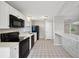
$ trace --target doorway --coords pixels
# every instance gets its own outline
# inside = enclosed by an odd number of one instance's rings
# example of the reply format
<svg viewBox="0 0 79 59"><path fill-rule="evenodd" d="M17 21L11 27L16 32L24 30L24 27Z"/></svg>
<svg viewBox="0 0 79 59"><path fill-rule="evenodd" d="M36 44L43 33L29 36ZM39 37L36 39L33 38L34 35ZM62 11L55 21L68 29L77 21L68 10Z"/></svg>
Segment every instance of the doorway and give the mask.
<svg viewBox="0 0 79 59"><path fill-rule="evenodd" d="M53 22L51 21L45 21L45 39L52 39L53 37Z"/></svg>
<svg viewBox="0 0 79 59"><path fill-rule="evenodd" d="M43 20L32 20L32 25L38 25L39 27L39 39L45 39L45 21Z"/></svg>

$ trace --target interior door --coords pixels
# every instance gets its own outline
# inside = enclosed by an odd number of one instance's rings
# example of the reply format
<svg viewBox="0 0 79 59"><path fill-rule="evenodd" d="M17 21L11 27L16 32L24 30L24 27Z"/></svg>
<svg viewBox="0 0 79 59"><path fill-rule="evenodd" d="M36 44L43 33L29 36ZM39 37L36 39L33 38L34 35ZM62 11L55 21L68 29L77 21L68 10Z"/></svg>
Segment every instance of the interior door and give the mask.
<svg viewBox="0 0 79 59"><path fill-rule="evenodd" d="M48 39L52 39L53 33L52 35L53 31L53 26L51 21L46 21L45 24L45 38Z"/></svg>

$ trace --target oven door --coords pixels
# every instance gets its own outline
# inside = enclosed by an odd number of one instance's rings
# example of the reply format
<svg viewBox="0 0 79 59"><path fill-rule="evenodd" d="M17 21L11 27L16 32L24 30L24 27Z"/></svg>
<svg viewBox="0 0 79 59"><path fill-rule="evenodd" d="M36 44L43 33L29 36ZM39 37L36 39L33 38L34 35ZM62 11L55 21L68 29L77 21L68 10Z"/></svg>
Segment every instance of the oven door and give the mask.
<svg viewBox="0 0 79 59"><path fill-rule="evenodd" d="M13 23L12 27L21 27L22 25L21 26L21 21L17 20L15 20L11 23Z"/></svg>
<svg viewBox="0 0 79 59"><path fill-rule="evenodd" d="M9 33L4 33L0 34L1 38L1 42L19 42L19 32L11 32Z"/></svg>

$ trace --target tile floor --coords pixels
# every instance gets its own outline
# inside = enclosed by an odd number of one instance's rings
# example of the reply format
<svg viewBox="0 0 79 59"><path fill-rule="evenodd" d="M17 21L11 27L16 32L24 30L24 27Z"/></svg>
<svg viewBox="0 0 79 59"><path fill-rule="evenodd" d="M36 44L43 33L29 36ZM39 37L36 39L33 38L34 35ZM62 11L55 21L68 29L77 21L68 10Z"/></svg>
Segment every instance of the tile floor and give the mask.
<svg viewBox="0 0 79 59"><path fill-rule="evenodd" d="M35 44L30 53L28 57L29 58L71 58L71 56L60 46L55 46L53 45L53 41L51 40L38 40Z"/></svg>

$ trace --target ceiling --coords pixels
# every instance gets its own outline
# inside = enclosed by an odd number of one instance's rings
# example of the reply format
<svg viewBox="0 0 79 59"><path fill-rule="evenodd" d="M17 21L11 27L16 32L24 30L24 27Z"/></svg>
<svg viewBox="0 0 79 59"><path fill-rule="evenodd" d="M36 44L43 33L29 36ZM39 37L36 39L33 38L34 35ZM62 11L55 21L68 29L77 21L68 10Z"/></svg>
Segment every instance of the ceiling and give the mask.
<svg viewBox="0 0 79 59"><path fill-rule="evenodd" d="M64 3L64 1L7 1L8 5L9 4L20 11L26 16L31 16L37 19L41 17L42 16L47 16L51 18L53 16L57 15L57 12L58 14L61 9Z"/></svg>
<svg viewBox="0 0 79 59"><path fill-rule="evenodd" d="M65 3L62 10L60 11L63 11L58 14L61 15L65 16L65 20L67 23L71 23L77 21L79 21L79 1L69 1Z"/></svg>

